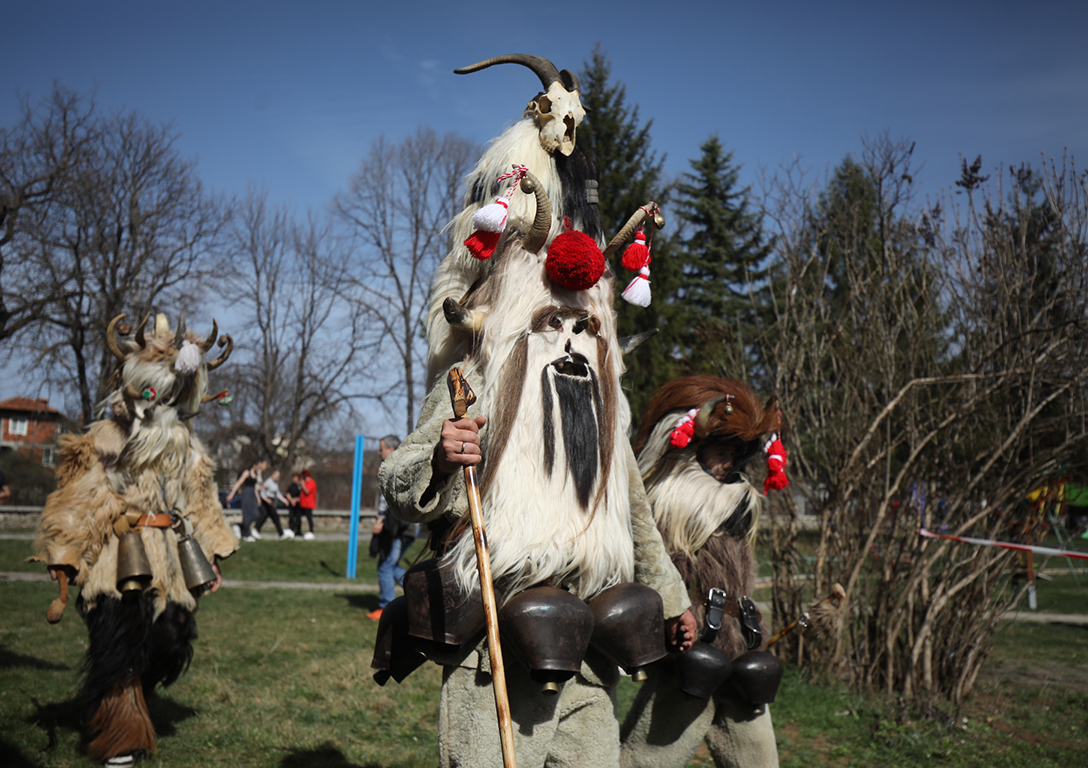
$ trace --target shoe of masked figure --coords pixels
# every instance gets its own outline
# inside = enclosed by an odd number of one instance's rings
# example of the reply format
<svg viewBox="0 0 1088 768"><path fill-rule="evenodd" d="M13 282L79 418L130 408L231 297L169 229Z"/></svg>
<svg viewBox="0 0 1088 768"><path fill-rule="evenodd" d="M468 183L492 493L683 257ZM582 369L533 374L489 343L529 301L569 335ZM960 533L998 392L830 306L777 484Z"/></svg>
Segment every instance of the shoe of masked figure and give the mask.
<svg viewBox="0 0 1088 768"><path fill-rule="evenodd" d="M279 538L282 540L291 539L295 537L293 530L289 529L285 529Z"/></svg>
<svg viewBox="0 0 1088 768"><path fill-rule="evenodd" d="M262 538L260 532L255 529L253 529L250 534L254 539L259 540Z"/></svg>
<svg viewBox="0 0 1088 768"><path fill-rule="evenodd" d="M315 537L313 532L312 531L308 531L303 535L303 539L308 540L313 540Z"/></svg>
<svg viewBox="0 0 1088 768"><path fill-rule="evenodd" d="M242 537L241 541L246 542L255 542L258 540L251 535L249 536Z"/></svg>

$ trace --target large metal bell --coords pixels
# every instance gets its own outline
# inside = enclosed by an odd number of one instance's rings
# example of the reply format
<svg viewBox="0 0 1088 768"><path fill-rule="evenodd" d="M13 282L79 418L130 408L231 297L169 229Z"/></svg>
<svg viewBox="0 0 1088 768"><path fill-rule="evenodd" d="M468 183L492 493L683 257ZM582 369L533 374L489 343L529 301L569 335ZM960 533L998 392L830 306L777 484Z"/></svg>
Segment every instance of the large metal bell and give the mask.
<svg viewBox="0 0 1088 768"><path fill-rule="evenodd" d="M403 584L408 612L408 631L412 636L437 643L460 647L479 638L485 629L485 616L482 598L478 585L467 596L462 593L454 578L451 567L441 565L438 558L421 562L413 566L405 573Z"/></svg>
<svg viewBox="0 0 1088 768"><path fill-rule="evenodd" d="M137 531L131 531L119 536L116 583L117 588L123 595L132 593L141 592L150 585L152 578L152 570L143 543L141 533Z"/></svg>
<svg viewBox="0 0 1088 768"><path fill-rule="evenodd" d="M683 692L701 699L709 699L730 676L733 671L733 666L729 659L716 647L701 641L696 641L690 649L676 658L675 664L680 688Z"/></svg>
<svg viewBox="0 0 1088 768"><path fill-rule="evenodd" d="M593 630L593 613L584 602L564 590L546 586L533 588L520 593L509 599L499 612L500 637L504 647L509 647L529 670L532 679L542 684L544 694L558 694L559 683L569 679L580 670Z"/></svg>
<svg viewBox="0 0 1088 768"><path fill-rule="evenodd" d="M773 703L784 671L784 665L777 657L765 651L749 651L733 660L733 673L732 680L745 700L759 708L766 704Z"/></svg>
<svg viewBox="0 0 1088 768"><path fill-rule="evenodd" d="M215 582L217 577L215 572L197 541L190 536L185 536L178 540L178 555L186 588L192 591L199 591L209 584Z"/></svg>
<svg viewBox="0 0 1088 768"><path fill-rule="evenodd" d="M591 644L614 663L620 666L637 681L646 679L643 667L664 657L666 653L664 638L664 616L662 599L656 590L644 585L633 583L622 583L606 590L588 603L595 619Z"/></svg>
<svg viewBox="0 0 1088 768"><path fill-rule="evenodd" d="M408 612L405 598L401 596L396 598L384 607L378 625L371 667L378 670L374 675L374 681L383 686L391 676L398 683L402 682L408 675L426 661L426 657L408 632Z"/></svg>

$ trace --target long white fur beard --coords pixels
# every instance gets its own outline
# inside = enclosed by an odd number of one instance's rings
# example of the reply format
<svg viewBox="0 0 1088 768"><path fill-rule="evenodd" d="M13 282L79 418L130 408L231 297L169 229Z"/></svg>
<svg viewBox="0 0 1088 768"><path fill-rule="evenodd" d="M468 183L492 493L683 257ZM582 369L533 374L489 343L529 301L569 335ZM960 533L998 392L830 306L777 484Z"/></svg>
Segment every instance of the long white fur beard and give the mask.
<svg viewBox="0 0 1088 768"><path fill-rule="evenodd" d="M480 355L487 372L481 399L491 407L499 402L503 379L499 366L512 357L515 346L530 331L534 312L548 305L584 309L601 319L600 334L611 341L611 369L596 371L599 377L613 377L617 384L616 420L613 438L614 448L605 499L593 513L580 507L568 474L560 429L556 435L556 463L550 478L544 473L540 377L543 361L530 359L516 420L482 506L489 543L493 575L507 596L550 578L569 587L580 597L587 600L609 586L633 579L634 567L629 508L628 471L624 460L630 411L617 386L623 365L615 333L611 280L603 279L587 291L571 292L556 287L544 277L543 254L529 254L515 247L501 257L501 286L494 306L489 308ZM478 582L473 541L465 535L449 554L460 584L466 590Z"/></svg>

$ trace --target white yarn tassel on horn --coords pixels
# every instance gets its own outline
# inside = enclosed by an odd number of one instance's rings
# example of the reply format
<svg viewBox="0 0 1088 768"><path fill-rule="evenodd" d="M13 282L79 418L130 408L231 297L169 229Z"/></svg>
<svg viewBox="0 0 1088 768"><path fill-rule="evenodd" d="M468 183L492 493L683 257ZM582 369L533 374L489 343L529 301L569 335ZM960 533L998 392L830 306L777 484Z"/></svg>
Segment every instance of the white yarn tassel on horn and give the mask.
<svg viewBox="0 0 1088 768"><path fill-rule="evenodd" d="M643 266L638 273L622 293L622 298L631 304L642 307L648 307L651 302L651 291L649 277L649 270L648 266Z"/></svg>
<svg viewBox="0 0 1088 768"><path fill-rule="evenodd" d="M199 369L202 359L201 348L195 343L186 339L183 343L177 355L174 365L175 372L182 375L189 375L194 373Z"/></svg>

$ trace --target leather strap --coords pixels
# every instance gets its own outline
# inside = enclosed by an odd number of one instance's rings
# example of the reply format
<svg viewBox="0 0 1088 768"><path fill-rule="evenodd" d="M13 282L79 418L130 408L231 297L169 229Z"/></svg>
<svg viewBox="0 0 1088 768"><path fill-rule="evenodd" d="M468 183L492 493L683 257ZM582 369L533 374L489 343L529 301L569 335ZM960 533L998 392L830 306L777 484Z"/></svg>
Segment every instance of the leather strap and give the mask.
<svg viewBox="0 0 1088 768"><path fill-rule="evenodd" d="M147 513L140 516L134 525L161 528L167 528L171 527L173 518L171 514L153 513Z"/></svg>

